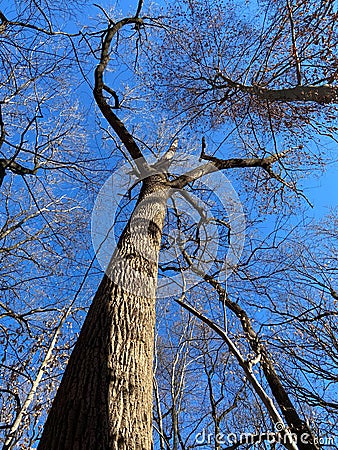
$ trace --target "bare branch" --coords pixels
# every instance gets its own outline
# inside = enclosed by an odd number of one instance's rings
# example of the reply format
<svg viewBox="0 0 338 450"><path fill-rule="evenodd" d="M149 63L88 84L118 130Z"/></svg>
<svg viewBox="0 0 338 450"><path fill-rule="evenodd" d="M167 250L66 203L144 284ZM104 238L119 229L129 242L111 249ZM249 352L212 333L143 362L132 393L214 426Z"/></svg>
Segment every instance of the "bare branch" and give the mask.
<svg viewBox="0 0 338 450"><path fill-rule="evenodd" d="M6 134L4 122L3 123L2 111L1 102L0 105L0 150L4 142Z"/></svg>
<svg viewBox="0 0 338 450"><path fill-rule="evenodd" d="M301 68L300 61L297 48L296 41L295 29L292 9L289 0L287 0L287 7L288 9L291 28L292 41L293 53L295 60L296 64L297 82L298 85L302 85L302 81Z"/></svg>
<svg viewBox="0 0 338 450"><path fill-rule="evenodd" d="M175 299L176 304L177 303L207 325L222 338L227 345L230 351L235 357L255 391L267 409L273 422L276 424L283 424L283 420L273 402L259 382L253 372L249 364L242 355L234 343L229 337L225 330L219 326L212 320L196 309L191 305L185 302L181 299ZM296 450L298 450L297 446L291 441L285 444L286 448ZM285 433L289 435L289 432L285 426Z"/></svg>
<svg viewBox="0 0 338 450"><path fill-rule="evenodd" d="M37 164L33 169L31 169L27 168L16 162L9 159L4 158L0 158L0 185L1 187L7 169L11 171L12 173L24 176L25 175L35 175L39 167Z"/></svg>
<svg viewBox="0 0 338 450"><path fill-rule="evenodd" d="M189 183L193 182L207 174L222 170L237 168L260 167L267 171L268 171L272 164L282 158L288 153L287 151L264 158L233 158L225 160L213 156L209 156L204 153L204 148L203 145L200 159L206 160L210 162L200 166L178 177L171 182L171 187L181 189Z"/></svg>
<svg viewBox="0 0 338 450"><path fill-rule="evenodd" d="M157 170L163 171L167 171L176 153L178 145L178 140L176 137L170 146L168 151L160 158L158 162L153 165L153 167Z"/></svg>
<svg viewBox="0 0 338 450"><path fill-rule="evenodd" d="M102 12L105 16L108 21L108 23L113 25L114 23L110 17L109 16L105 9L100 5L96 3L94 3L93 6L94 6L101 10Z"/></svg>
<svg viewBox="0 0 338 450"><path fill-rule="evenodd" d="M116 115L112 110L117 108L119 104L117 95L114 90L108 87L103 80L104 73L110 60L110 48L113 37L117 34L120 29L126 25L130 24L134 24L139 26L143 24L143 20L137 17L132 18L126 18L109 27L103 40L101 52L100 61L96 68L94 75L95 80L95 84L93 92L96 102L105 118L112 127L125 146L132 158L135 162L140 172L143 173L149 170L149 168L144 158L142 153L131 134L130 134L121 120ZM103 90L107 91L114 97L115 101L114 107L111 107L106 100L103 94Z"/></svg>
<svg viewBox="0 0 338 450"><path fill-rule="evenodd" d="M0 18L1 22L0 27L0 35L2 32L3 34L6 29L9 22L8 20L2 12L1 10L0 13Z"/></svg>
<svg viewBox="0 0 338 450"><path fill-rule="evenodd" d="M265 100L269 100L271 102L279 101L280 102L315 102L321 104L338 103L338 86L328 85L323 85L319 86L311 85L305 86L299 85L295 87L279 89L271 89L256 85L251 86L236 82L235 82L218 71L218 75L227 83L225 84L212 83L216 89L224 89L235 88L242 92L250 94Z"/></svg>
<svg viewBox="0 0 338 450"><path fill-rule="evenodd" d="M24 415L27 411L35 396L39 385L40 384L50 362L53 356L53 352L60 334L63 326L70 314L79 296L91 270L95 260L95 256L91 261L77 290L71 302L63 313L55 330L44 357L37 372L36 376L28 393L23 405L18 409L18 413L14 421L11 425L9 434L8 434L2 450L10 450L16 433L22 422Z"/></svg>
<svg viewBox="0 0 338 450"><path fill-rule="evenodd" d="M138 3L137 12L136 10L135 18L138 18L141 12L141 10L143 6L144 1L143 0L139 0Z"/></svg>
<svg viewBox="0 0 338 450"><path fill-rule="evenodd" d="M318 448L315 443L311 430L308 426L299 416L277 373L274 365L267 349L254 329L247 313L238 303L231 300L228 294L219 281L194 266L189 256L184 248L181 248L182 255L188 263L191 269L200 276L216 290L223 305L231 310L236 316L239 319L247 341L250 347L256 356L255 358L247 362L250 368L255 364L259 362L261 366L272 393L285 418L286 421L292 432L296 433L300 437L305 433L312 437L314 449Z"/></svg>

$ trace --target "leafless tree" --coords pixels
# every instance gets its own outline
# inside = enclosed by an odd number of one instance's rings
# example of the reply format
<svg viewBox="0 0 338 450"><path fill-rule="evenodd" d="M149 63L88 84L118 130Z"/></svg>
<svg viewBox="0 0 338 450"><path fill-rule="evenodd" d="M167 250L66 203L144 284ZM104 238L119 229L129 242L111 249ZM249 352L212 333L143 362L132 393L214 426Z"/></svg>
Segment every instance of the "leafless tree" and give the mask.
<svg viewBox="0 0 338 450"><path fill-rule="evenodd" d="M328 280L322 269L294 264L297 248L293 245L289 255L283 242L293 243L291 235L279 227L259 242L254 226L263 211L277 213L280 219L291 212L293 199L307 202L297 183L306 172L322 166L322 153L313 151L310 140L322 135L335 139L336 89L336 14L333 2L262 2L249 20L246 14L253 14L254 7L216 1L186 1L171 6L169 3L166 13L155 11L143 12L143 1L140 0L131 15L118 18L98 5L102 16L95 29L72 34L55 28L54 22L59 13L51 8L45 16L41 8L27 10L24 22L1 13L2 35L12 40L11 30L23 29L15 35L29 43L31 53L36 41L29 36L44 40L48 57L43 64L27 56L28 66L22 68L12 83L12 69L8 69L9 98L20 98L21 89L30 89L35 100L29 105L31 118L20 122L19 134L11 131L10 106L4 100L1 124L1 151L6 148L0 163L2 188L8 178L24 180L22 187L32 207L17 211L11 206L2 233L10 235L32 219L43 223L29 242L40 242L45 232L67 253L66 268L75 258L69 255L68 238L81 235L75 232L68 237L55 227L79 199L70 194L65 205L60 201L58 182L74 179L74 189L86 186L85 194L93 191L90 169L105 172L104 157L93 161L78 146L86 134L81 117L76 121L74 104L65 109L63 102L73 98L61 76L66 72L70 83L77 83L80 78L90 85L93 71L93 94L104 142L118 150L130 165L130 176L135 176L135 186L129 190L138 198L126 209L126 224L93 300L48 415L38 449L152 449L153 410L159 449L184 449L198 446L197 442L189 443L201 427L213 428L214 442L208 444L212 448L222 448L216 438L225 429L227 433L249 430L255 441L248 443L240 439L227 448L255 445L260 438L264 449L271 427L280 444L288 449L318 449L321 432L331 427L308 422L320 407L328 413L335 410L328 385L335 383L335 375L329 375L336 354L329 353L335 330L332 302L336 301L334 280ZM210 174L226 173L246 189L249 242L241 260L230 266L226 255L239 233L219 209L211 187L205 186ZM161 311L167 334L159 328L155 338L157 273L161 280L178 273L182 280L182 291L176 298L177 321ZM79 295L82 284L52 317L55 322L39 368L30 384L36 391L55 340ZM14 431L7 437L5 448L11 448L23 413L22 402L9 383L2 390L21 414L8 420L7 425ZM303 280L315 280L324 294L320 309L309 305L314 302L309 291L306 296L300 294ZM220 244L217 255L210 258L208 247L214 236L201 234L208 224L217 224ZM44 173L40 197L26 179L33 176L39 186L39 173ZM5 314L15 320L23 316L9 303L4 305ZM123 95L117 90L122 72L131 74ZM317 370L314 348L321 343L321 355L327 362ZM191 218L178 206L181 197L198 215ZM200 281L196 288L183 285L193 271ZM323 388L312 391L305 380L318 377ZM176 256L164 263L159 260L160 251L172 250ZM156 350L155 400L153 409L154 339ZM55 104L63 123L57 122L48 107ZM62 206L55 215L48 216L57 199ZM201 269L201 262L210 263L208 272ZM315 339L319 329L325 328L321 340ZM304 356L304 348L312 348L312 356ZM206 212L197 200L205 198ZM14 339L8 336L5 343L8 348ZM240 411L251 401L240 420ZM194 373L199 373L199 385L194 380ZM232 273L222 277L224 267ZM199 407L198 398L208 399ZM41 132L46 127L54 133ZM5 197L12 203L13 194ZM17 241L22 248L28 243ZM185 159L188 152L194 159Z"/></svg>

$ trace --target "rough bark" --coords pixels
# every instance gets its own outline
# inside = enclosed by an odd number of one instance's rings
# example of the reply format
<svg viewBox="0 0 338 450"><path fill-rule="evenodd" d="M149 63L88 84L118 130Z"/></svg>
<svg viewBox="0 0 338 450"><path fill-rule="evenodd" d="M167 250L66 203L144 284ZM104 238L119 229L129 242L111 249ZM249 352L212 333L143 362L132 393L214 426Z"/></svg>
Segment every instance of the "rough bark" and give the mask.
<svg viewBox="0 0 338 450"><path fill-rule="evenodd" d="M155 318L155 297L159 251L168 193L165 177L161 175L154 175L144 180L139 199L131 218L122 235L109 266L96 294L67 367L46 422L38 450L150 450L152 446L153 347Z"/></svg>
<svg viewBox="0 0 338 450"><path fill-rule="evenodd" d="M314 102L322 104L336 103L338 99L338 86L322 85L320 86L298 86L290 88L279 89L267 89L256 86L247 91L272 102L276 101L289 102Z"/></svg>
<svg viewBox="0 0 338 450"><path fill-rule="evenodd" d="M245 85L232 80L220 73L216 74L227 83L225 84L221 84L213 82L211 84L218 89L223 89L234 88L247 93L271 102L313 102L323 104L337 103L338 99L338 86L334 85L298 85L293 87L277 89L271 89L257 85Z"/></svg>

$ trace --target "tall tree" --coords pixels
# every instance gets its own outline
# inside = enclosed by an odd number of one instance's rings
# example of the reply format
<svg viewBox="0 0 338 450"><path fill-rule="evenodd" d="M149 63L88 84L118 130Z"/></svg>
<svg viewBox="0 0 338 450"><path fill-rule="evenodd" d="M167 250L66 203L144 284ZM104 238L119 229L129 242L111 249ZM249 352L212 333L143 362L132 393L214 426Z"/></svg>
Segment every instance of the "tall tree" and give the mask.
<svg viewBox="0 0 338 450"><path fill-rule="evenodd" d="M39 419L45 408L37 403L40 393L44 391L46 405L50 401L53 388L58 382L56 367L61 368L72 344L68 327L76 324L77 315L83 314L83 305L71 305L79 285L79 272L84 273L87 269L89 243L83 240L82 230L87 226L91 209L87 206L96 175L86 144L88 142L84 115L71 87L74 80L74 65L69 56L69 35L58 28L55 16L69 18L69 9L76 8L76 1L59 7L33 2L6 2L0 14L1 97L0 102L0 218L0 270L1 384L0 388L1 410L1 441L6 449L19 445L23 448L32 448L38 429ZM81 293L82 303L86 296Z"/></svg>
<svg viewBox="0 0 338 450"><path fill-rule="evenodd" d="M93 97L105 122L106 134L122 152L141 186L136 202L90 308L69 361L44 427L38 449L152 449L153 364L157 275L180 273L184 281L186 270L191 269L216 291L223 313L222 321L207 303L185 301L198 293L185 289L178 303L204 324L198 334L204 336L197 348L204 361L203 380L207 381L215 437L226 414L217 408L225 389L218 391L211 382L221 365L208 334L217 335L226 345L264 413L258 416L278 427L276 436L287 449L317 449L319 445L303 411L293 399L301 389L287 390L293 385L290 376L276 361L271 337L262 339L245 307L260 302L261 291L270 300L272 294L260 279L274 280L273 263L250 270L257 254L265 259L264 243L256 249L253 237L242 261L226 269L234 272L233 291L248 295L230 295L226 277L217 279L237 232L214 206L209 206L213 217L208 217L195 199L207 192L202 182L211 174L222 172L242 174L252 200L273 211L287 209L289 199L302 194L296 184L299 166L304 172L321 163L319 154L311 153L310 139L318 133L332 136L336 130L330 120L335 117L337 96L335 44L336 40L334 3L330 1L314 2L262 2L259 16L250 19L236 12L243 5L213 1L182 2L168 7L167 13L141 15L144 1L140 0L133 15L117 20L101 6L103 28L71 35L53 28L52 23L38 8L43 26L33 17L24 24L1 15L3 31L20 26L50 39L64 36L86 81L85 59L73 42L87 43L89 53L98 59L94 73ZM194 136L200 148L194 152L194 164L179 173L175 166L180 157L175 131L168 131L160 156L147 129L135 132L136 120L125 115L123 110L140 102L121 99L112 83L111 68L117 69L124 63L140 82L139 91L144 97L149 116L152 106L163 111L172 130L182 127L178 135ZM201 229L211 221L215 221L221 230L221 248L215 259L210 274L200 269ZM173 370L171 404L168 410L172 423L174 448L185 448L179 422L179 402L186 370ZM159 267L160 252L174 224L186 241L177 239L177 261ZM38 172L40 155L30 170L15 152L14 158L3 157L1 182L5 172L24 176ZM197 211L199 219L191 224L174 202L178 193ZM75 174L89 176L90 162L67 158L67 164L76 166ZM162 448L171 443L166 435L161 415L157 413ZM231 315L237 335L235 339L228 334L226 311ZM244 387L238 382L238 389L228 413L234 409ZM269 326L269 316L262 310L261 326ZM232 157L226 157L217 139L222 142ZM145 157L149 147L157 161ZM179 357L174 355L170 363L177 368ZM308 316L307 321L321 320L322 316ZM275 245L279 233L276 229L271 247ZM262 372L257 375L254 366L259 363ZM167 212L167 202L173 202L173 208ZM208 192L208 202L213 203L212 193ZM192 336L189 326L183 333ZM55 64L73 59L61 58ZM231 449L246 443L238 441ZM206 242L211 242L214 237L207 235ZM53 166L53 156L46 160ZM130 48L136 57L132 62ZM252 14L254 5L246 10ZM6 137L2 127L2 141ZM305 386L300 375L299 384Z"/></svg>

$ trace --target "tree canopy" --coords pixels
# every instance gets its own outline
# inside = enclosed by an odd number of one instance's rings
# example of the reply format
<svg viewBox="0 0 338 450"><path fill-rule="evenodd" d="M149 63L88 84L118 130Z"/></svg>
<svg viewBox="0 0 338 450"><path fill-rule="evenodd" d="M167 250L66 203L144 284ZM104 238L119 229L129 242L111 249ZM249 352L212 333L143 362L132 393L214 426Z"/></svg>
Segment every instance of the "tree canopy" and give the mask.
<svg viewBox="0 0 338 450"><path fill-rule="evenodd" d="M307 194L306 186L336 163L338 85L337 56L337 3L332 0L280 0L258 1L186 0L164 4L138 0L128 8L123 4L34 1L9 2L0 8L0 190L1 200L0 247L1 437L2 449L121 449L163 450L259 448L315 449L338 448L337 423L337 300L337 211L332 207L325 217L316 214L316 194Z"/></svg>

